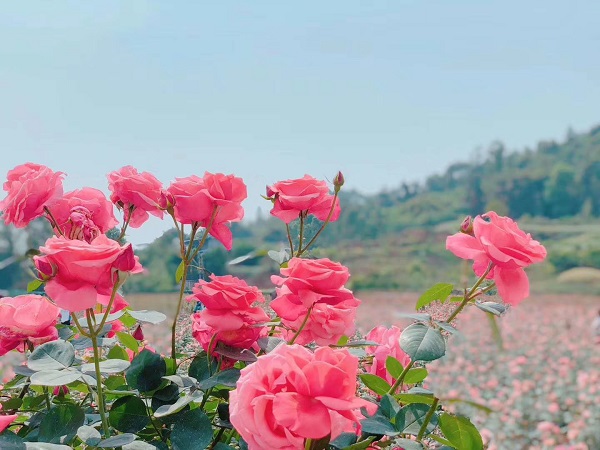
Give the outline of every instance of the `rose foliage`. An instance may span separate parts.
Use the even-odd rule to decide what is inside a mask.
[[[33,293],[0,299],[0,356],[12,351],[24,352],[28,362],[13,369],[16,375],[1,388],[0,448],[80,449],[117,448],[133,450],[172,449],[313,449],[484,449],[482,437],[469,418],[447,412],[442,396],[426,388],[427,364],[443,356],[455,330],[455,318],[466,307],[475,306],[494,319],[510,305],[516,306],[529,295],[529,283],[523,268],[543,260],[547,251],[512,220],[492,212],[465,221],[457,234],[447,238],[447,248],[458,257],[474,261],[471,287],[438,284],[420,296],[418,309],[446,302],[446,317],[432,316],[426,310],[414,315],[415,323],[405,328],[378,326],[361,337],[354,326],[359,301],[350,288],[351,274],[342,263],[313,255],[314,245],[324,228],[336,221],[343,210],[338,194],[345,180],[339,172],[331,186],[310,176],[277,182],[268,187],[265,198],[272,203],[271,214],[282,221],[287,233],[286,249],[270,252],[276,262],[271,285],[262,290],[237,277],[209,275],[186,292],[188,270],[209,238],[230,250],[234,242],[230,225],[243,219],[247,191],[243,180],[233,175],[208,173],[179,178],[166,187],[151,174],[126,166],[107,175],[110,198],[96,188],[87,187],[63,193],[63,174],[38,164],[26,163],[9,171],[0,207],[5,224],[23,228],[36,219],[48,221],[53,234],[31,257],[29,268],[35,275],[28,287]],[[181,287],[171,328],[171,352],[159,355],[144,337],[143,325],[167,319],[160,311],[132,310],[120,290],[128,278],[144,271],[131,245],[125,242],[128,227],[141,227],[150,216],[171,218],[178,232],[181,262],[173,281]],[[198,306],[191,315],[192,334],[201,350],[194,354],[184,353],[176,338],[184,299]],[[311,215],[321,226],[310,234],[304,224]],[[491,301],[488,294],[497,290],[503,302]],[[107,232],[119,225],[118,237]],[[291,235],[290,222],[299,233]]]

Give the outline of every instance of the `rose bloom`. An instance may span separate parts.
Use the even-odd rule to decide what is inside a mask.
[[[269,322],[270,318],[261,307],[252,305],[264,302],[264,298],[260,290],[256,287],[248,285],[245,281],[233,276],[217,276],[213,274],[210,281],[199,281],[193,288],[193,294],[187,297],[187,301],[200,301],[205,305],[206,309],[192,315],[193,325],[193,335],[206,351],[212,353],[216,346],[220,342],[228,346],[243,349],[249,349],[254,345],[258,338],[266,334],[266,328],[259,325]]]
[[[214,174],[206,172],[203,178],[194,175],[186,178],[178,178],[170,185],[161,202],[162,206],[172,205],[175,219],[182,224],[191,224],[206,228],[210,225],[209,233],[224,245],[227,250],[231,250],[232,244],[232,233],[228,226],[232,222],[238,222],[244,217],[244,211],[241,202],[247,198],[247,189],[242,179],[231,175],[225,175],[220,173]],[[215,207],[217,212],[214,216]]]
[[[3,188],[8,194],[0,203],[0,210],[2,211],[5,224],[12,224],[18,228],[26,227],[30,222],[44,214],[44,207],[61,197],[63,192],[62,181],[64,174],[60,172],[54,172],[46,166],[32,163],[27,163],[15,167],[7,173],[7,181],[3,184]]]
[[[118,222],[114,215],[113,205],[106,197],[102,191],[92,188],[87,187],[82,189],[72,191],[67,193],[60,199],[53,203],[50,209],[53,216],[58,226],[64,235],[72,239],[79,239],[80,227],[97,228],[94,238],[100,234],[104,234],[116,226]]]
[[[159,218],[163,218],[163,212],[159,207],[161,196],[162,183],[158,179],[148,172],[139,173],[133,166],[125,166],[117,171],[112,172],[107,176],[109,183],[109,189],[112,193],[109,199],[119,208],[124,210],[125,220],[129,219],[129,225],[133,228],[138,228],[149,219],[149,213]]]
[[[276,449],[292,450],[304,448],[305,439],[319,439],[331,434],[332,441],[343,432],[354,432],[362,416],[359,411],[363,406],[372,414],[375,405],[356,396],[356,378],[359,360],[345,349],[318,348],[314,353],[299,345],[280,345],[274,350],[243,369],[235,390],[230,393],[230,421],[246,442],[251,450]]]
[[[367,354],[373,357],[372,363],[364,365],[368,372],[378,376],[386,380],[389,384],[393,384],[395,380],[389,373],[386,368],[386,361],[388,356],[395,357],[405,368],[410,362],[410,358],[400,347],[399,341],[402,330],[394,325],[389,328],[380,325],[375,327],[365,336],[365,340],[375,342],[379,344],[378,346],[367,346],[365,350]]]
[[[230,275],[218,276],[211,274],[210,281],[200,280],[192,288],[192,294],[185,299],[188,301],[200,301],[207,308],[212,310],[219,309],[229,310],[230,309],[243,309],[251,307],[255,302],[264,303],[265,300],[262,293],[257,287],[248,285],[244,280]]]
[[[292,258],[288,263],[288,267],[281,270],[281,274],[287,278],[272,275],[271,280],[280,287],[276,289],[277,297],[271,304],[272,309],[282,318],[281,323],[292,330],[287,337],[293,336],[303,323],[306,316],[311,308],[310,315],[296,342],[306,344],[314,341],[321,345],[335,344],[344,335],[354,335],[354,319],[360,300],[356,299],[351,291],[343,286],[350,277],[348,269],[342,265],[326,258],[313,260],[298,258]]]
[[[44,296],[29,294],[15,297],[4,297],[0,299],[0,357],[15,348],[20,351],[24,351],[24,343],[28,341],[34,345],[38,345],[58,338],[57,330],[55,326],[60,312],[59,308],[51,303]]]
[[[141,273],[142,268],[133,252],[131,244],[123,246],[101,234],[91,242],[72,240],[62,237],[51,237],[40,249],[42,256],[34,256],[34,262],[42,278],[46,280],[45,289],[46,294],[61,308],[72,312],[85,310],[92,307],[99,302],[106,304],[120,273]],[[116,303],[122,300],[117,295]]]
[[[278,182],[271,186],[267,187],[267,195],[273,202],[273,207],[270,214],[288,224],[299,218],[301,214],[311,214],[320,220],[325,221],[329,215],[335,198],[335,205],[330,220],[332,222],[338,219],[341,211],[339,199],[330,193],[329,188],[326,182],[317,180],[307,174],[302,178],[283,181]]]
[[[494,267],[486,277],[495,281],[500,296],[507,304],[516,305],[529,296],[529,280],[523,268],[535,263],[543,261],[547,254],[546,249],[537,241],[521,230],[513,220],[491,211],[474,219],[472,234],[458,233],[447,238],[446,248],[460,258],[474,260],[473,270],[480,277],[491,263]]]

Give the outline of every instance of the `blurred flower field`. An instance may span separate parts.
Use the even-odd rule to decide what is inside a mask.
[[[590,325],[600,307],[600,298],[591,296],[535,295],[515,308],[511,308],[499,321],[504,349],[499,350],[484,312],[470,307],[461,316],[456,324],[461,334],[452,337],[451,353],[430,364],[429,388],[444,399],[457,398],[481,404],[491,409],[491,413],[463,402],[450,402],[457,411],[471,416],[489,444],[489,450],[600,450],[600,344],[595,344]],[[411,321],[398,317],[402,313],[413,312],[418,295],[392,292],[359,292],[356,296],[363,301],[358,311],[358,330],[364,334],[377,324],[405,326]],[[176,299],[174,295],[139,295],[126,297],[134,308],[155,309],[169,314]],[[146,338],[162,352],[169,351],[168,320],[162,325],[146,325],[143,330]],[[191,336],[191,322],[188,314],[184,313],[178,342],[189,350],[201,348]],[[24,359],[22,355],[13,352],[0,358],[0,373],[4,379],[12,374],[11,365]]]

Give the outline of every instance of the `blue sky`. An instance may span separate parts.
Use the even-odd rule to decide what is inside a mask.
[[[477,146],[485,149],[494,139],[502,139],[512,151],[534,145],[541,139],[563,139],[568,126],[583,132],[600,122],[600,27],[600,2],[516,1],[343,1],[171,2],[147,1],[34,1],[5,3],[0,16],[0,173],[26,161],[40,162],[67,173],[66,189],[91,186],[106,190],[105,174],[127,164],[153,173],[167,185],[174,177],[201,174],[205,171],[233,173],[245,179],[250,194],[245,206],[250,218],[262,204],[265,214],[267,205],[260,197],[266,184],[307,174],[330,180],[338,169],[344,171],[348,187],[369,193],[441,172],[450,163],[471,158]],[[153,220],[148,227],[129,235],[134,243],[148,242],[171,224]]]

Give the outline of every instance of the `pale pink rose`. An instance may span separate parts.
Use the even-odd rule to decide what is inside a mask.
[[[329,216],[335,197],[335,205],[330,220],[332,222],[338,219],[341,211],[339,199],[330,194],[329,188],[326,182],[317,180],[306,174],[303,178],[283,181],[278,182],[271,186],[267,187],[267,195],[273,202],[273,208],[270,214],[289,224],[289,223],[299,218],[301,214],[310,214],[323,221]]]
[[[289,335],[293,336],[303,322],[310,309],[311,309],[309,318],[297,339],[298,343],[316,342],[320,345],[334,344],[344,335],[348,336],[354,334],[354,321],[356,310],[360,302],[344,285],[350,276],[347,267],[326,258],[313,260],[298,258],[292,258],[288,263],[288,268],[281,269],[281,274],[287,278],[272,276],[272,281],[281,287],[276,289],[277,297],[270,305],[282,320],[281,323],[292,330]]]
[[[163,218],[163,212],[160,207],[162,184],[158,179],[148,172],[139,173],[133,166],[125,166],[117,171],[112,172],[107,176],[109,183],[109,189],[112,193],[110,199],[118,208],[123,210],[126,221],[130,215],[129,224],[132,228],[138,228],[149,219],[149,213],[159,218]]]
[[[539,263],[545,259],[547,253],[545,248],[529,234],[524,233],[513,220],[491,211],[481,216],[477,216],[473,222],[473,235],[458,233],[447,238],[445,247],[460,258],[474,260],[473,268],[476,274],[481,277],[491,262],[494,266],[486,278],[494,279],[500,296],[507,304],[516,305],[529,296],[529,281],[523,268],[535,263]]]
[[[194,293],[186,298],[187,301],[200,301],[203,305],[212,310],[217,309],[221,309],[228,310],[232,308],[237,309],[242,309],[250,307],[256,302],[263,303],[265,300],[260,290],[254,286],[250,286],[243,280],[230,275],[218,276],[211,274],[210,281],[200,280],[193,286],[192,291]]]
[[[65,173],[59,172],[54,172],[46,166],[32,163],[26,163],[15,167],[7,173],[7,181],[3,184],[3,188],[8,194],[0,203],[0,211],[2,211],[5,224],[12,224],[19,229],[27,226],[30,222],[44,214],[44,208],[63,194],[62,179]]]
[[[380,325],[375,327],[365,336],[365,340],[379,343],[379,346],[369,346],[365,348],[366,354],[373,357],[371,364],[364,365],[368,372],[378,376],[386,380],[389,384],[393,384],[395,380],[389,373],[386,368],[386,361],[389,356],[394,357],[405,367],[410,363],[410,358],[400,347],[399,341],[402,330],[394,325],[389,328]]]
[[[57,330],[55,326],[60,312],[59,308],[40,295],[27,294],[15,297],[4,297],[0,299],[0,356],[11,350],[16,349],[22,352],[24,348],[24,343],[28,342],[34,345],[38,345],[58,338]]]
[[[63,235],[71,239],[80,239],[86,232],[95,234],[92,239],[99,234],[103,234],[115,227],[119,223],[114,215],[113,204],[108,200],[103,192],[93,188],[86,187],[82,189],[72,191],[67,193],[60,199],[54,202],[49,208],[57,224]]]
[[[319,439],[328,435],[334,440],[341,432],[356,430],[361,416],[359,409],[365,406],[371,415],[375,405],[356,396],[356,379],[359,360],[345,349],[318,348],[314,353],[299,345],[281,345],[274,350],[243,369],[235,390],[230,393],[230,421],[248,444],[250,450],[277,449],[291,450],[304,448],[305,439]]]
[[[233,222],[240,222],[244,215],[244,210],[240,203],[247,198],[247,189],[242,179],[232,175],[216,174],[205,172],[203,179],[195,175],[184,178],[178,178],[169,186],[167,194],[163,195],[161,204],[165,209],[172,205],[176,220],[183,224],[191,224],[206,228],[210,225],[209,233],[223,244],[227,250],[231,250],[232,244],[232,234],[228,225]]]
[[[6,415],[0,414],[0,433],[2,433],[12,422],[18,418],[18,415]],[[2,410],[2,406],[0,403],[0,410]]]
[[[43,278],[47,280],[45,286],[46,293],[60,308],[73,312],[93,307],[97,302],[106,303],[119,276],[119,272],[130,273],[140,273],[142,269],[137,257],[133,255],[133,250],[131,244],[123,246],[101,234],[91,242],[72,240],[62,237],[53,237],[47,240],[44,246],[40,247],[42,255],[34,257],[34,262],[38,270],[42,271],[49,266],[53,268],[53,275],[43,274]]]
[[[205,305],[206,309],[192,315],[193,325],[193,336],[201,344],[204,349],[212,354],[218,343],[241,349],[249,349],[254,345],[259,337],[266,335],[266,327],[260,325],[269,322],[270,318],[263,309],[255,304],[264,302],[264,297],[257,287],[249,286],[245,281],[233,276],[217,276],[213,274],[210,282],[200,280],[193,288],[193,294],[187,297],[187,301],[200,301]]]

